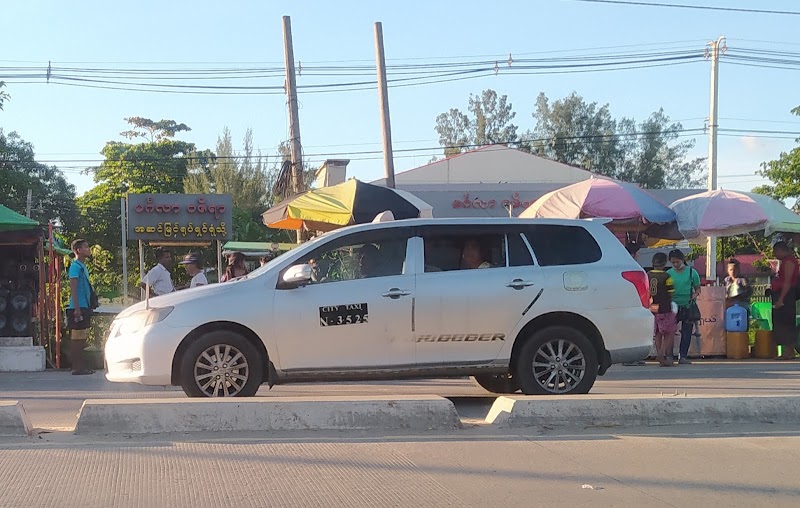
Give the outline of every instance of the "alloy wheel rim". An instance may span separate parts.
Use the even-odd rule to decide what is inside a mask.
[[[535,380],[545,390],[554,394],[559,394],[571,391],[583,380],[586,370],[586,359],[581,349],[572,342],[565,339],[555,339],[542,344],[534,355],[532,365]]]
[[[243,389],[249,378],[249,366],[243,353],[233,346],[225,344],[218,344],[208,348],[199,355],[194,365],[194,377],[196,385],[207,397],[228,397],[237,395]]]

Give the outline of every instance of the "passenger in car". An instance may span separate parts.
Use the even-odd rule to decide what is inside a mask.
[[[462,269],[475,269],[490,268],[494,266],[488,261],[489,255],[486,248],[482,246],[479,240],[475,238],[470,238],[465,241],[462,251]]]
[[[361,278],[366,278],[380,276],[380,254],[378,248],[372,244],[364,244],[359,250],[359,255],[358,257],[360,274]]]

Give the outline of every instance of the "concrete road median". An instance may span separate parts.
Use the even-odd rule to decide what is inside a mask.
[[[32,428],[28,417],[21,403],[17,401],[0,401],[0,436],[23,436],[30,435]]]
[[[695,424],[767,423],[790,423],[800,421],[800,396],[664,396],[658,397],[638,395],[578,395],[580,396],[500,397],[495,401],[486,419],[487,423],[510,427],[579,425],[584,426],[645,426]]]
[[[461,425],[453,403],[445,398],[433,396],[354,397],[312,397],[229,399],[168,399],[86,400],[81,408],[75,432],[79,434],[139,434],[162,433],[327,430],[412,430],[417,431],[455,429]]]

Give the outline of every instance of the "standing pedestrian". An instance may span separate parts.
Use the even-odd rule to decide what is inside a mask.
[[[172,281],[170,272],[173,267],[174,260],[170,251],[163,248],[159,248],[155,251],[157,263],[145,276],[139,286],[145,289],[148,284],[154,296],[159,296],[173,292],[175,289]]]
[[[699,275],[695,269],[687,266],[685,256],[682,251],[675,249],[669,253],[669,260],[673,267],[666,272],[672,278],[674,287],[673,300],[678,305],[677,321],[681,322],[680,332],[679,363],[683,365],[691,364],[688,355],[695,323],[699,317],[691,315],[697,313],[696,299],[699,295],[700,287],[700,280]]]
[[[780,241],[773,246],[774,256],[780,261],[777,275],[772,282],[773,320],[773,334],[776,343],[782,347],[782,354],[776,357],[777,360],[789,360],[794,358],[795,354],[794,350],[798,337],[796,321],[796,289],[799,271],[797,258],[793,254],[792,250],[786,242]]]
[[[68,273],[70,285],[70,295],[69,302],[66,312],[67,324],[70,331],[70,346],[72,369],[72,375],[89,375],[95,372],[84,367],[84,351],[87,345],[88,334],[91,324],[93,306],[92,297],[93,291],[89,279],[89,273],[84,261],[91,255],[88,241],[82,239],[78,239],[72,242],[71,248],[75,256],[75,260],[71,263]]]
[[[200,286],[207,285],[208,282],[201,265],[200,257],[194,253],[190,253],[183,257],[183,260],[179,263],[184,266],[188,274],[192,277],[189,288],[194,288]]]
[[[674,338],[677,326],[676,316],[672,309],[674,289],[673,279],[665,270],[667,263],[667,255],[660,252],[653,256],[652,263],[653,269],[648,272],[651,300],[650,308],[654,315],[655,321],[655,340],[657,360],[662,367],[673,367]]]
[[[219,282],[226,282],[242,276],[247,275],[248,271],[245,265],[245,255],[241,252],[232,252],[228,258],[228,267]]]

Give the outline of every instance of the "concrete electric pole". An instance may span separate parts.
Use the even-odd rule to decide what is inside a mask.
[[[385,168],[385,178],[387,187],[391,188],[395,188],[395,176],[393,158],[390,116],[389,111],[388,90],[382,28],[381,22],[375,22],[374,28],[376,55],[378,88],[383,138],[383,149]]]
[[[293,192],[297,193],[304,192],[302,159],[300,133],[298,115],[298,102],[297,98],[295,66],[293,52],[291,25],[291,21],[289,16],[282,16],[283,26],[284,50],[286,73],[286,81],[285,86],[286,90],[289,116],[290,142],[292,173]]]
[[[716,41],[712,41],[707,44],[706,56],[711,59],[711,81],[709,127],[708,190],[712,191],[717,189],[717,148],[718,126],[718,73],[720,52],[727,50],[725,36],[720,36]],[[716,237],[710,237],[708,241],[706,271],[706,280],[717,281],[717,260]]]

